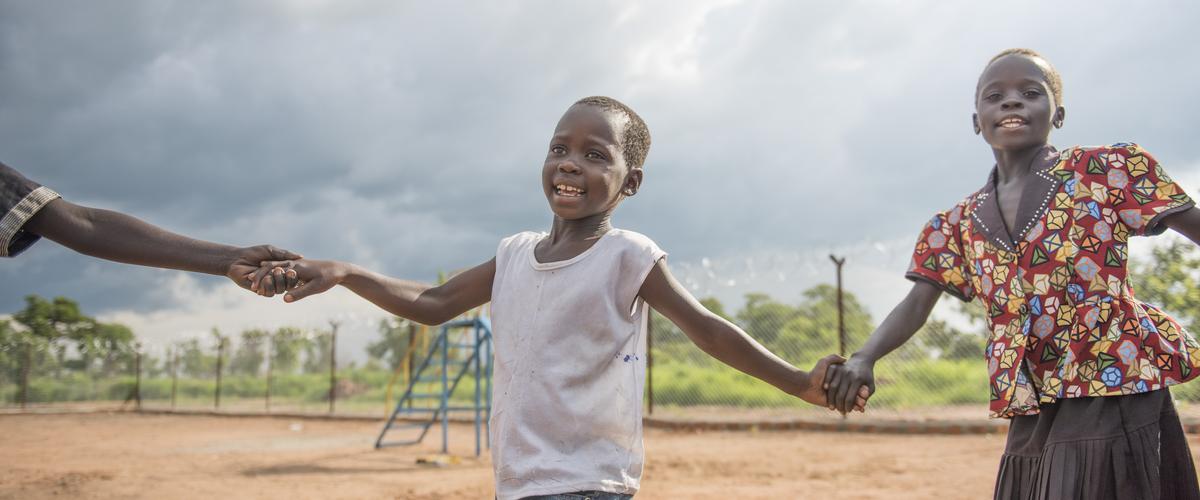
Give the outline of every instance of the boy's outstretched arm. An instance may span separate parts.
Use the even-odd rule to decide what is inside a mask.
[[[941,294],[941,290],[932,284],[922,281],[916,281],[905,298],[894,308],[869,338],[864,346],[843,365],[831,367],[826,378],[827,397],[830,407],[844,413],[849,412],[865,392],[868,396],[875,391],[873,369],[876,361],[908,341],[925,322]]]
[[[495,271],[495,258],[456,275],[443,284],[437,286],[385,276],[353,264],[332,261],[302,260],[287,262],[266,262],[251,278],[253,289],[268,297],[287,291],[284,301],[293,302],[327,290],[339,284],[390,313],[424,324],[437,325],[490,301]],[[288,290],[296,280],[302,284]]]
[[[826,406],[825,392],[821,385],[829,365],[842,362],[839,356],[833,355],[822,358],[810,372],[805,372],[792,366],[769,351],[739,328],[723,318],[709,311],[684,289],[671,274],[663,260],[659,260],[649,274],[640,289],[639,295],[652,307],[674,323],[701,349],[713,357],[738,370],[760,379],[790,394],[816,405]]]
[[[245,277],[257,269],[262,261],[301,258],[298,254],[265,245],[241,248],[199,240],[173,233],[123,213],[77,205],[58,198],[47,204],[25,224],[24,229],[54,241],[85,255],[125,263],[227,276],[241,287],[249,289],[251,284]]]

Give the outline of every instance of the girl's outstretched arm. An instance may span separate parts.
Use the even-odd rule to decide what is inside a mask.
[[[663,260],[658,260],[640,288],[639,295],[652,307],[674,323],[701,349],[713,357],[738,370],[760,379],[792,395],[816,405],[826,406],[825,392],[820,385],[829,366],[842,361],[836,354],[819,360],[811,372],[804,372],[776,356],[736,326],[708,310],[683,288],[671,274]],[[861,403],[865,404],[865,393]]]
[[[1200,246],[1200,208],[1193,207],[1189,209],[1167,216],[1163,219],[1162,223],[1184,236],[1196,244]]]
[[[495,258],[454,276],[445,283],[437,286],[385,276],[353,264],[333,261],[302,260],[264,263],[251,279],[255,290],[268,297],[285,291],[292,281],[300,281],[299,285],[287,292],[284,298],[286,302],[292,302],[327,290],[339,284],[390,313],[427,325],[438,325],[489,301],[495,274]]]
[[[850,411],[864,391],[868,396],[875,391],[873,368],[876,361],[908,341],[925,322],[941,294],[941,290],[932,284],[922,281],[916,281],[908,294],[889,314],[869,338],[864,346],[843,365],[830,368],[825,384],[829,406],[843,413]]]

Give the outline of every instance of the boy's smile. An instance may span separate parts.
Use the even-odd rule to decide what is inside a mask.
[[[1019,150],[1047,143],[1052,125],[1062,120],[1063,108],[1056,102],[1040,60],[1021,55],[1010,55],[998,59],[986,68],[979,81],[974,120],[978,131],[993,148],[1001,150]]]
[[[623,116],[589,105],[573,105],[562,117],[552,139],[543,169],[544,191],[555,215],[564,220],[576,220],[611,211],[631,189],[628,185],[630,169],[625,160],[619,138],[628,120]]]

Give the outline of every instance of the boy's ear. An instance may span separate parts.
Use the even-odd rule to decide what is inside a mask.
[[[622,188],[622,194],[627,197],[634,196],[640,188],[643,178],[643,169],[640,167],[636,167],[631,169],[625,180],[625,182]]]
[[[1062,128],[1065,120],[1065,108],[1062,106],[1057,106],[1054,117],[1052,122],[1055,128]]]
[[[972,122],[974,133],[977,135],[981,134],[982,129],[980,125],[978,115],[977,113],[972,113]]]

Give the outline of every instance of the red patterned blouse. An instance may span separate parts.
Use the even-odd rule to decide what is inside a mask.
[[[917,241],[907,278],[926,281],[963,300],[977,299],[987,311],[990,334],[986,351],[990,380],[990,416],[1002,418],[1038,413],[1040,404],[1063,398],[1133,394],[1161,389],[1190,379],[1200,372],[1200,343],[1159,308],[1137,300],[1127,280],[1128,240],[1131,235],[1154,235],[1166,230],[1161,221],[1166,215],[1190,208],[1195,204],[1150,155],[1134,144],[1118,144],[1107,147],[1075,147],[1059,153],[1048,145],[1033,167],[1035,175],[1018,208],[1016,233],[1010,235],[1003,222],[997,200],[993,172],[987,185],[949,210],[936,214],[926,225]]]

